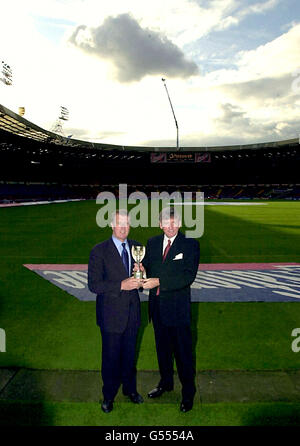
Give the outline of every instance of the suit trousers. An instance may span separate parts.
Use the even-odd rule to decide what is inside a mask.
[[[102,340],[102,364],[101,371],[103,383],[102,390],[104,399],[113,401],[122,383],[123,388],[123,393],[126,395],[136,392],[136,367],[135,363],[136,343],[138,330],[137,321],[136,309],[134,305],[130,304],[128,321],[126,329],[123,333],[112,333],[101,330]]]
[[[153,312],[152,317],[154,329],[158,361],[161,378],[159,385],[167,390],[172,390],[174,385],[173,376],[173,355],[175,357],[178,375],[182,385],[182,399],[192,400],[196,392],[195,383],[195,371],[193,362],[192,345],[192,337],[190,325],[176,326],[167,326],[162,323],[159,308],[159,296],[156,296],[153,307]]]

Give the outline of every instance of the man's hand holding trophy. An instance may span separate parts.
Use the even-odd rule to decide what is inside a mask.
[[[137,246],[137,245],[133,246],[132,247],[132,251],[131,249],[132,256],[135,261],[134,267],[133,270],[133,276],[140,281],[140,288],[149,289],[159,286],[159,279],[157,278],[151,278],[147,279],[146,276],[146,272],[144,267],[142,263],[142,261],[145,256],[146,251],[146,247],[141,245]]]
[[[140,285],[139,288],[142,288],[144,283],[144,279],[146,278],[146,273],[142,263],[141,263],[145,255],[146,250],[145,246],[139,245],[133,245],[131,251],[132,256],[135,261],[134,267],[133,270],[133,277],[138,280]]]

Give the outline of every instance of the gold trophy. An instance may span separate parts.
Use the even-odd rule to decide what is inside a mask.
[[[145,255],[146,249],[146,247],[144,246],[133,245],[131,249],[132,256],[136,263],[137,263],[138,267],[137,271],[134,271],[134,276],[135,278],[140,280],[146,277],[145,271],[144,274],[140,269],[140,264],[142,261]]]

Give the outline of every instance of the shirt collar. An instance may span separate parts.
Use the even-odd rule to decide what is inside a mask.
[[[122,243],[125,243],[126,246],[128,246],[128,241],[127,239],[123,242],[117,238],[113,235],[112,234],[112,239],[117,248],[122,247]]]
[[[168,244],[168,240],[172,241],[171,242],[171,246],[172,245],[174,241],[178,234],[178,232],[176,235],[169,239],[164,233],[164,244],[166,245]]]

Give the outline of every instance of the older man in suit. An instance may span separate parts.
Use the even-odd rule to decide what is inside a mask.
[[[181,412],[186,412],[192,409],[194,396],[196,391],[194,380],[195,370],[193,366],[190,303],[190,287],[197,274],[200,252],[198,240],[186,238],[179,230],[181,226],[180,217],[174,208],[164,208],[160,215],[160,226],[164,234],[149,239],[146,248],[146,255],[143,261],[143,265],[149,278],[144,281],[144,289],[150,289],[149,298],[149,318],[153,320],[158,361],[161,378],[157,387],[148,393],[149,398],[155,398],[160,396],[166,391],[173,390],[173,353],[175,357],[179,377],[182,385],[182,400],[180,406]]]
[[[131,246],[140,244],[127,238],[130,228],[129,219],[126,210],[119,210],[114,213],[112,219],[112,238],[98,244],[91,250],[88,269],[88,284],[90,291],[97,294],[96,303],[96,315],[97,323],[100,327],[102,338],[102,363],[103,395],[102,410],[106,413],[110,412],[113,408],[114,399],[122,383],[123,393],[129,397],[131,401],[138,404],[143,402],[143,398],[137,393],[136,384],[135,354],[137,334],[140,323],[140,301],[138,291],[141,284],[136,278],[130,277],[134,264],[131,254]]]

